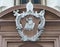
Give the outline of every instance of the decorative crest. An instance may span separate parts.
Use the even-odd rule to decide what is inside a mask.
[[[32,13],[33,9],[33,4],[30,2],[32,1],[28,2],[26,6],[27,12],[31,11]]]
[[[19,13],[18,14],[19,10],[15,11],[13,11],[15,17],[16,15],[16,27],[18,28],[16,28],[18,32],[21,37],[22,40],[25,41],[36,41],[40,38],[38,37],[41,36],[42,32],[43,34],[45,23],[45,17],[44,19],[45,10],[41,10],[38,14],[36,10],[34,13],[33,8],[33,4],[31,2],[31,1],[27,3],[26,8],[26,12],[23,11],[23,13]],[[21,19],[29,15],[33,15],[31,16],[38,18],[41,22],[38,24],[37,29],[37,33],[31,37],[28,37],[28,36],[24,34],[23,29],[30,31],[33,30],[36,30],[34,29],[36,25],[35,24],[37,23],[34,22],[32,17],[26,18],[27,23],[26,21],[24,28],[21,23],[20,24]]]

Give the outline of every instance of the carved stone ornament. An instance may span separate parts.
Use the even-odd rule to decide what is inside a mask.
[[[24,29],[29,30],[30,31],[31,29],[32,31],[35,25],[35,22],[34,24],[32,18],[28,18],[27,20],[26,18],[27,22],[25,25]]]
[[[18,32],[21,37],[21,40],[26,41],[36,41],[40,38],[38,37],[41,36],[42,32],[43,34],[45,23],[45,17],[44,19],[45,10],[41,10],[40,13],[37,13],[37,11],[34,12],[33,9],[33,4],[30,2],[28,2],[26,6],[26,12],[23,11],[23,13],[19,13],[18,14],[19,10],[13,11],[14,15],[15,17],[16,15],[16,21],[15,19],[16,23],[16,27],[18,28],[16,28]],[[40,21],[41,21],[38,25],[37,33],[31,37],[29,37],[26,35],[24,33],[22,29],[23,27],[21,23],[20,24],[21,19],[29,15],[30,15],[31,15],[35,17],[40,19]],[[26,19],[27,23],[25,24],[24,29],[29,30],[33,30],[34,26],[35,28],[35,23],[33,22],[33,18],[32,17],[28,17],[30,18]],[[29,27],[29,25],[30,25],[30,26]]]

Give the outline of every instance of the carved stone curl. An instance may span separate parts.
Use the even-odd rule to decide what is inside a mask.
[[[37,13],[37,11],[36,11],[35,12],[33,11],[33,4],[31,2],[27,3],[26,9],[28,10],[25,12],[19,14],[18,12],[19,12],[19,10],[16,11],[13,11],[15,17],[16,16],[16,20],[15,21],[16,21],[16,27],[18,27],[16,28],[18,30],[18,32],[22,39],[21,40],[23,40],[23,41],[37,41],[39,38],[38,37],[41,36],[42,32],[44,31],[44,26],[45,26],[45,18],[44,18],[45,10],[41,10],[40,13]],[[23,30],[22,30],[23,27],[22,27],[22,24],[20,22],[22,18],[24,18],[25,16],[27,16],[27,15],[31,15],[37,18],[39,18],[41,21],[38,26],[37,33],[33,36],[32,37],[29,37],[27,35],[24,35]],[[30,4],[31,4],[31,5]],[[30,5],[30,6],[29,5]],[[30,8],[29,7],[30,7]],[[31,9],[32,8],[32,9]],[[31,22],[31,21],[30,21]],[[33,28],[32,28],[33,29]],[[28,30],[29,30],[29,29]]]

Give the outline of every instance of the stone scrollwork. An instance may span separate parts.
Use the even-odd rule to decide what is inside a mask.
[[[26,41],[37,41],[39,39],[39,35],[40,37],[42,33],[44,30],[45,22],[44,13],[45,15],[45,10],[41,10],[40,13],[37,13],[37,11],[34,12],[33,9],[33,4],[30,2],[28,2],[26,6],[27,11],[25,13],[23,10],[23,13],[19,13],[18,14],[19,10],[13,11],[14,15],[15,16],[16,16],[15,22],[16,20],[16,27],[18,28],[16,28],[18,32],[21,37],[21,40]],[[22,29],[23,27],[21,23],[20,24],[21,19],[25,17],[26,16],[28,15],[31,15],[35,17],[40,19],[40,21],[41,21],[38,25],[37,33],[33,36],[32,37],[28,37],[28,36],[24,34]],[[26,22],[24,29],[29,30],[33,30],[33,29],[35,25],[35,23],[34,23],[32,18],[30,16],[27,20],[27,24]],[[30,25],[32,26],[29,26]]]

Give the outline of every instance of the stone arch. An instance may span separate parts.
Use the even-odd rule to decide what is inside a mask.
[[[56,10],[52,8],[46,6],[40,5],[34,5],[34,8],[39,9],[43,9],[48,11],[58,16],[59,18],[60,16],[60,12],[59,12]],[[15,6],[8,9],[0,13],[0,17],[1,17],[15,10],[20,9],[25,9],[25,5],[21,5],[23,6]],[[36,6],[37,6],[37,7],[36,8]]]

